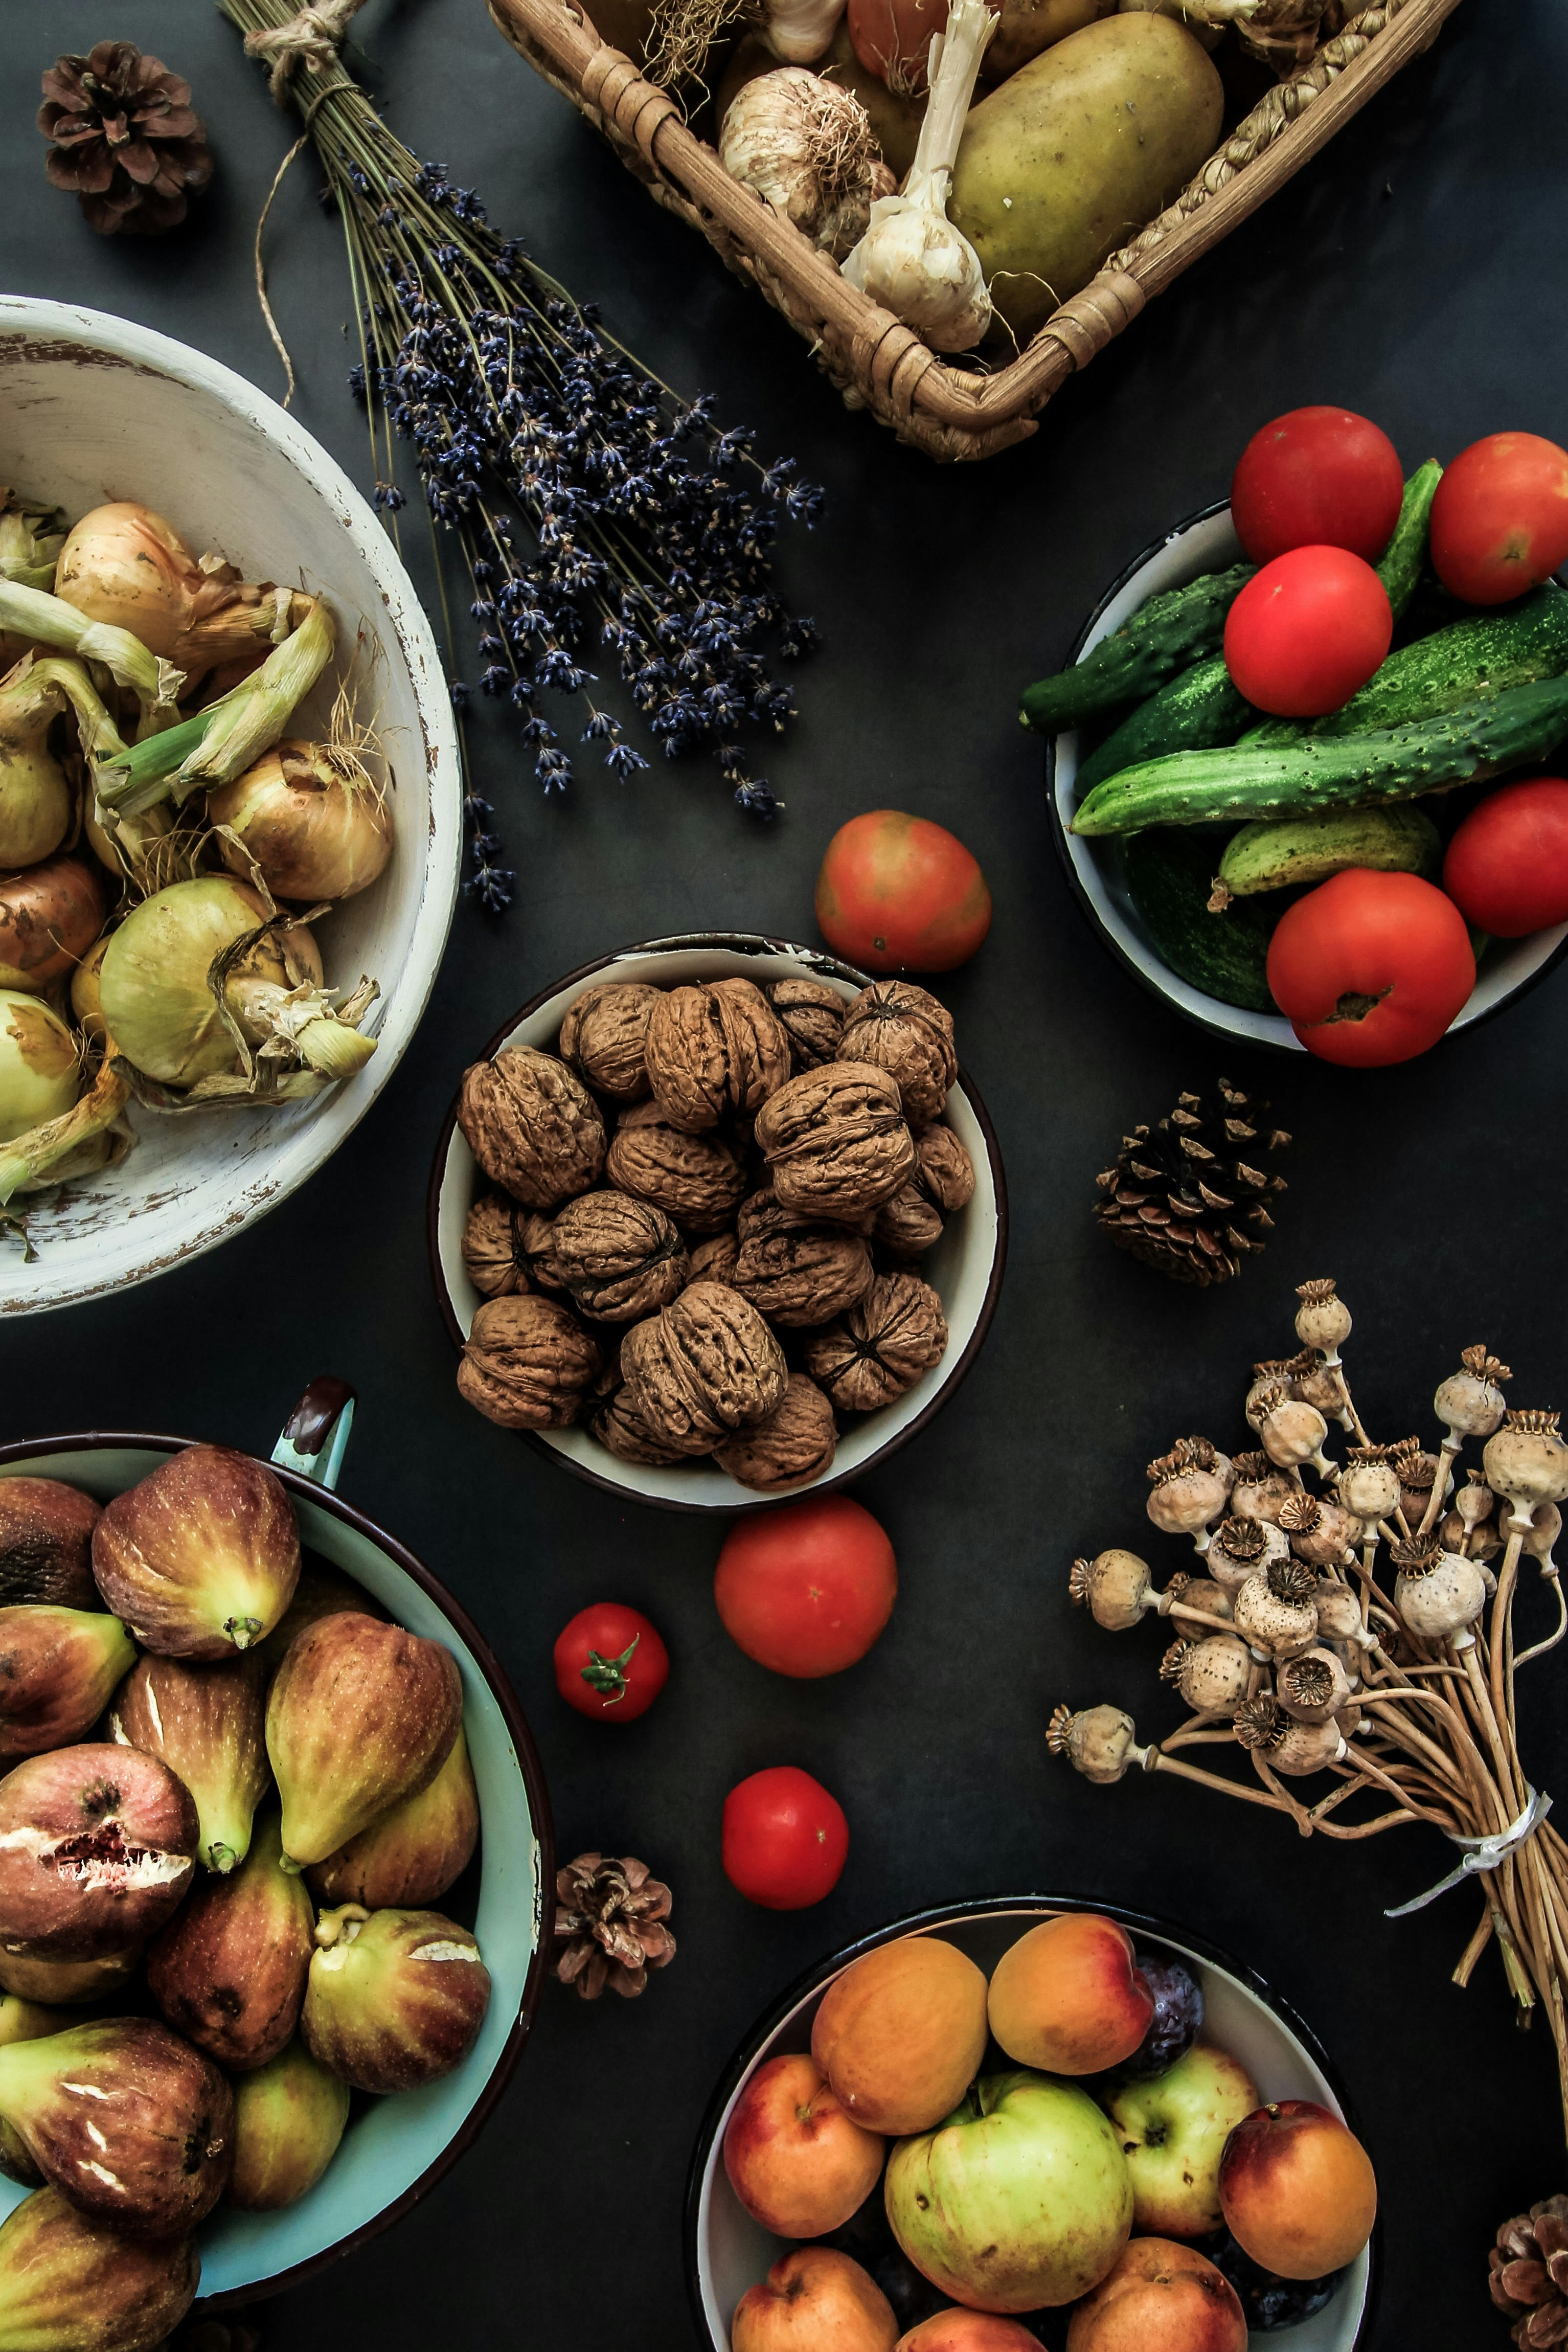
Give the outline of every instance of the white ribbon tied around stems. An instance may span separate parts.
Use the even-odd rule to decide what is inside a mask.
[[[1396,1907],[1385,1909],[1385,1916],[1392,1919],[1406,1916],[1424,1907],[1469,1876],[1495,1870],[1525,1843],[1549,1813],[1552,1801],[1549,1795],[1539,1793],[1527,1785],[1528,1800],[1524,1809],[1505,1831],[1479,1839],[1445,1832],[1453,1843],[1464,1849],[1463,1858],[1457,1867],[1426,1893]]]

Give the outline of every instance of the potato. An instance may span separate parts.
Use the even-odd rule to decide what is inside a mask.
[[[1176,195],[1218,143],[1223,113],[1222,84],[1211,60],[1188,30],[1160,15],[1116,14],[1069,36],[1030,61],[969,112],[959,148],[947,213],[977,250],[997,312],[1025,344],[1052,312],[1091,280],[1103,261]]]
[[[982,58],[981,73],[988,83],[998,84],[1051,45],[1116,11],[1117,0],[1001,0],[999,25]]]

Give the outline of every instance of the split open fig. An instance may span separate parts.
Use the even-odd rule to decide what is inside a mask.
[[[226,2200],[240,2210],[273,2210],[293,2204],[317,2184],[335,2155],[349,2116],[350,2086],[314,2058],[298,2037],[262,2067],[241,2076],[235,2086],[235,2154]]]
[[[350,1904],[320,1915],[301,2021],[304,2039],[315,2057],[354,2088],[382,2095],[419,2087],[444,2075],[458,2064],[476,2038],[489,2001],[490,1979],[472,1933],[434,1912],[389,1909],[370,1913]]]
[[[288,2044],[296,2029],[313,1948],[314,1911],[301,1878],[282,1869],[278,1815],[273,1810],[262,1818],[246,1859],[232,1874],[204,1881],[153,1942],[147,1955],[148,1987],[168,2023],[231,2071],[243,2073],[263,2064]]]
[[[283,1848],[289,1865],[299,1868],[326,1860],[386,1811],[429,1786],[452,1749],[462,1719],[462,1688],[455,1660],[444,1646],[356,1611],[323,1617],[297,1637],[273,1683],[267,1707],[266,1743],[283,1805]]]
[[[157,1759],[109,1743],[85,1743],[26,1759],[0,1780],[0,1958],[89,1962],[125,1952],[157,1930],[172,1913],[190,1884],[198,1830],[196,1807],[182,1782]]]
[[[93,1532],[92,1568],[109,1609],[126,1622],[143,1648],[161,1655],[202,1659],[228,1658],[259,1643],[285,1613],[295,1591],[300,1564],[298,1522],[286,1488],[269,1467],[233,1449],[200,1444],[184,1449],[109,1504]]]
[[[144,1655],[122,1682],[110,1709],[108,1729],[114,1741],[159,1758],[184,1783],[196,1804],[199,1828],[196,1858],[206,1870],[225,1874],[244,1859],[249,1846],[253,1817],[271,1781],[264,1735],[265,1664],[256,1654],[210,1662]]]
[[[0,1759],[36,1755],[78,1742],[95,1726],[117,1683],[135,1663],[135,1649],[120,1620],[98,1609],[87,1611],[50,1604],[24,1604],[0,1608]]]
[[[0,1480],[0,1604],[49,1604],[87,1611],[99,1608],[99,1600],[91,1568],[91,1538],[102,1509],[94,1498],[60,1481],[17,1475]]]
[[[460,1726],[450,1754],[427,1788],[378,1816],[367,1828],[306,1874],[316,1900],[328,1905],[357,1904],[370,1910],[396,1906],[417,1907],[437,1901],[459,1877],[475,1853],[480,1828],[478,1800],[465,1735]]]
[[[46,2188],[21,2202],[0,2227],[0,2341],[10,2345],[111,2347],[111,2352],[152,2352],[178,2326],[193,2302],[200,2276],[200,2256],[189,2236],[156,2243],[126,2241],[79,2213],[54,2188]]]

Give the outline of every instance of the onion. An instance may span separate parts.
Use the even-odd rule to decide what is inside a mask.
[[[137,501],[118,501],[97,508],[78,521],[68,536],[57,561],[54,593],[93,622],[122,627],[137,636],[154,655],[170,657],[176,640],[188,626],[205,578],[192,551],[166,520]]]
[[[0,987],[38,992],[70,971],[97,939],[107,911],[104,889],[94,866],[76,856],[58,855],[18,873],[0,873]]]
[[[66,837],[71,820],[71,793],[63,771],[42,744],[30,750],[8,744],[0,730],[0,870],[27,867],[50,856]]]
[[[392,824],[387,803],[356,755],[326,744],[285,738],[233,782],[208,793],[208,821],[233,828],[276,897],[297,901],[336,900],[352,896],[378,877],[392,854]],[[251,870],[242,851],[231,842],[219,841],[224,862],[237,875]]]
[[[267,910],[256,891],[227,876],[204,876],[169,886],[135,908],[110,939],[99,971],[101,1016],[118,1048],[135,1067],[163,1084],[183,1087],[239,1067],[239,1053],[209,982],[214,958],[267,919]],[[254,975],[286,986],[291,983],[281,943],[272,934],[258,943],[230,978]],[[319,956],[308,931],[298,927],[286,935],[296,965],[318,986],[323,978]]]
[[[101,804],[94,794],[85,816],[83,828],[88,843],[98,858],[118,880],[126,876],[140,883],[141,866],[151,846],[174,828],[175,814],[166,803],[157,803],[136,815],[120,818],[117,830],[106,824]]]
[[[93,946],[76,968],[71,977],[69,992],[72,1011],[78,1027],[90,1042],[99,1042],[106,1034],[100,1002],[100,968],[111,934],[106,933]]]
[[[67,1024],[38,997],[13,989],[0,989],[0,1141],[6,1141],[72,1109],[79,1092],[81,1073],[75,1044]]]

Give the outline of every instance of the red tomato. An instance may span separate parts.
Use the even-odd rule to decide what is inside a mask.
[[[847,23],[851,41],[860,63],[901,94],[923,91],[928,88],[927,65],[931,38],[946,29],[948,0],[848,0]]]
[[[669,1672],[668,1651],[655,1628],[641,1612],[621,1604],[603,1602],[586,1607],[567,1624],[554,1645],[553,1661],[558,1691],[569,1705],[586,1716],[609,1721],[628,1722],[644,1714],[662,1692]]]
[[[792,1766],[760,1770],[737,1785],[726,1799],[722,1828],[722,1862],[726,1874],[743,1896],[760,1906],[775,1910],[800,1909],[822,1900],[836,1884],[847,1858],[849,1833],[845,1816],[834,1798],[809,1774]]]
[[[1568,781],[1551,776],[1508,784],[1483,800],[1460,824],[1448,846],[1443,870],[1443,887],[1470,925],[1500,938],[1514,938],[1568,920]]]
[[[865,1655],[888,1622],[897,1593],[896,1562],[887,1535],[870,1513],[848,1497],[830,1496],[801,1502],[737,1522],[725,1540],[715,1576],[715,1599],[726,1630],[746,1654],[775,1672],[801,1679],[838,1674]]]
[[[1442,1035],[1469,997],[1475,981],[1475,962],[1463,917],[1444,892],[1414,874],[1351,869],[1333,877],[1287,908],[1273,934],[1266,964],[1269,986],[1303,1045],[1321,1057],[1347,1066],[1372,1067],[1400,1062],[1426,1051]]]
[[[1399,517],[1404,478],[1397,453],[1385,435],[1367,419],[1339,407],[1308,406],[1281,415],[1255,435],[1242,454],[1231,483],[1231,520],[1250,560],[1260,564],[1296,548],[1326,544],[1349,550],[1371,563],[1383,554]]]
[[[1429,522],[1432,563],[1445,587],[1471,604],[1494,605],[1511,600],[1549,577],[1568,559],[1568,451],[1537,436],[1506,432],[1488,436],[1467,448],[1448,468],[1438,485]]]
[[[952,835],[930,821],[884,809],[852,818],[834,835],[824,857],[816,884],[815,910],[822,935],[840,954],[873,973],[946,971],[967,961],[981,945],[991,924],[992,904],[986,880],[972,854]]]
[[[1313,546],[1297,549],[1267,563],[1238,594],[1227,617],[1223,652],[1233,682],[1245,698],[1267,713],[1291,718],[1318,717],[1337,709],[1371,678],[1388,652],[1394,622],[1386,593],[1375,572],[1364,559],[1334,546]]]

